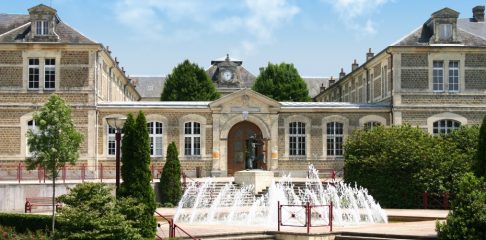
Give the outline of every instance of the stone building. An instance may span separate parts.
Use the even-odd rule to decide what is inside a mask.
[[[138,100],[156,100],[161,91],[153,90],[162,86],[160,81],[152,79],[150,84],[142,78],[130,80],[106,47],[89,39],[62,22],[53,9],[42,4],[29,9],[29,15],[0,14],[0,21],[0,133],[0,162],[15,162],[23,161],[28,154],[25,136],[27,129],[36,128],[31,116],[45,101],[49,94],[58,93],[72,105],[75,124],[87,138],[82,148],[80,161],[96,167],[98,163],[113,163],[115,158],[115,131],[106,124],[106,117],[121,117],[142,110],[146,115],[150,134],[152,162],[160,167],[164,163],[166,148],[170,142],[176,142],[183,170],[193,171],[199,166],[203,176],[227,176],[245,168],[244,161],[248,157],[247,140],[254,135],[258,139],[255,152],[258,162],[256,167],[281,173],[289,171],[304,174],[310,162],[320,168],[342,169],[343,163],[343,144],[354,129],[383,125],[410,123],[434,133],[448,131],[460,125],[478,123],[485,111],[486,31],[483,24],[484,7],[476,7],[474,19],[458,19],[458,13],[447,8],[432,14],[432,18],[418,29],[376,55],[368,53],[369,57],[363,65],[353,64],[353,71],[347,75],[342,72],[338,81],[333,83],[334,79],[314,78],[312,86],[323,90],[315,98],[318,102],[278,102],[248,89],[255,76],[242,67],[242,61],[227,57],[214,60],[207,72],[224,95],[220,99],[210,102],[166,102]],[[315,82],[329,80],[326,88]]]
[[[321,101],[381,104],[388,105],[391,117],[391,124],[407,124],[416,125],[432,134],[448,132],[462,125],[471,124],[480,124],[486,111],[486,24],[484,20],[484,6],[473,7],[473,18],[458,19],[459,13],[449,8],[445,8],[436,12],[421,26],[375,55],[370,50],[366,55],[366,62],[360,66],[355,61],[352,65],[350,74],[344,74],[343,69],[337,82],[331,81],[328,86],[315,97],[316,101]]]

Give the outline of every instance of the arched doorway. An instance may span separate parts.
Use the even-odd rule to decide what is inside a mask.
[[[228,136],[228,148],[227,146],[228,151],[227,155],[228,167],[227,171],[229,176],[232,176],[235,172],[240,171],[245,169],[245,163],[247,156],[247,140],[252,136],[256,136],[257,139],[262,139],[262,133],[260,129],[254,124],[248,121],[243,121],[234,125],[230,130]],[[263,149],[264,149],[263,144],[257,144],[255,152],[256,156],[263,157],[264,155]],[[267,169],[266,164],[261,161],[257,161],[256,169]]]

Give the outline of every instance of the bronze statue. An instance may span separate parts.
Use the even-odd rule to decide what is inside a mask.
[[[255,169],[256,167],[256,147],[259,145],[261,145],[256,137],[256,135],[252,135],[247,141],[247,156],[245,164],[245,169]]]

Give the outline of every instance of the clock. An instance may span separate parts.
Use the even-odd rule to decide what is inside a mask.
[[[232,75],[231,71],[226,70],[226,71],[223,72],[223,78],[224,80],[229,81],[231,78],[232,80]]]

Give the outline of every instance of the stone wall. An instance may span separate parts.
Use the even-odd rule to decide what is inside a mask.
[[[424,53],[405,53],[401,54],[401,66],[404,67],[427,67],[428,65],[428,55]]]
[[[484,69],[466,69],[465,72],[465,89],[468,90],[485,90],[486,88],[486,80],[485,78],[486,74],[486,70]]]
[[[22,67],[7,66],[4,66],[0,67],[0,87],[22,87]]]
[[[63,87],[67,88],[76,87],[84,87],[88,86],[89,67],[71,67],[63,66],[60,71],[61,80],[60,82],[60,86]]]
[[[19,154],[20,152],[20,147],[22,143],[20,141],[20,127],[0,127],[0,137],[1,141],[0,148],[0,154],[3,155],[10,155]]]
[[[89,52],[87,51],[62,51],[61,54],[61,64],[64,65],[70,65],[85,64],[89,64]]]
[[[401,100],[402,98],[402,104],[432,104],[430,103],[439,104],[449,104],[453,105],[462,104],[469,104],[473,105],[482,104],[486,104],[486,95],[444,95],[440,94],[432,95],[433,94],[427,95],[410,95],[402,95]]]
[[[0,103],[36,103],[34,104],[44,103],[48,100],[50,93],[34,93],[36,94],[28,93],[14,93],[16,94],[8,93],[0,93]],[[84,93],[76,93],[56,93],[60,96],[67,102],[71,104],[85,104],[89,102],[89,95]]]
[[[486,54],[480,53],[482,54],[471,53],[467,53],[465,56],[465,66],[468,67],[486,67]]]
[[[428,89],[428,70],[426,69],[403,69],[402,67],[401,72],[401,88],[416,89]]]

